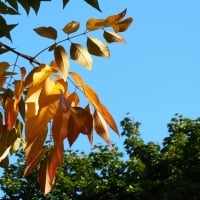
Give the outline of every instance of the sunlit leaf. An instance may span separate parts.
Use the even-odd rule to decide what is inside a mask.
[[[101,12],[102,12],[99,6],[98,0],[83,0],[86,2],[94,8]]]
[[[80,23],[76,21],[71,21],[71,22],[65,25],[63,29],[64,32],[68,34],[75,32],[79,29],[80,25]]]
[[[106,19],[99,19],[91,18],[87,21],[86,25],[86,29],[89,30],[96,30],[104,27],[107,23],[105,20]]]
[[[119,22],[119,23],[112,25],[113,30],[117,33],[118,32],[123,32],[127,30],[130,25],[133,21],[133,18],[128,18],[124,20]]]
[[[43,37],[56,40],[57,36],[57,32],[55,28],[48,26],[50,27],[46,27],[43,26],[33,29],[36,33]]]
[[[108,31],[104,31],[103,35],[105,39],[108,43],[116,42],[125,43],[125,39],[123,37],[116,33]]]
[[[114,15],[110,15],[112,16],[107,17],[105,21],[106,21],[106,25],[109,26],[117,23],[126,15],[127,9],[124,9],[121,13]]]
[[[70,53],[71,59],[75,60],[81,65],[85,67],[90,70],[92,69],[92,58],[88,51],[82,46],[80,44],[72,43],[70,47]]]
[[[15,107],[15,100],[11,98],[6,98],[5,105],[5,120],[8,132],[9,131],[11,131],[16,122],[19,110],[18,107]]]
[[[95,110],[93,117],[94,121],[94,127],[96,131],[98,134],[99,135],[101,136],[108,145],[112,146],[110,139],[109,133],[106,122],[102,116],[99,112]]]
[[[57,46],[54,51],[55,59],[56,63],[58,68],[61,73],[62,77],[66,82],[67,78],[69,67],[69,62],[66,51],[65,51],[64,47],[61,46]]]
[[[96,38],[91,37],[87,37],[87,47],[90,54],[103,57],[108,58],[110,57],[110,53],[109,49],[103,42]]]
[[[78,86],[83,88],[84,86],[84,82],[81,77],[80,75],[75,72],[69,72],[70,76],[74,77],[73,78],[76,82]]]
[[[80,102],[80,100],[76,92],[74,92],[70,94],[67,98],[67,100],[70,106],[71,105],[73,107],[78,106]]]

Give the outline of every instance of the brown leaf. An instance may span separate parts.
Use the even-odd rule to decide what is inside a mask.
[[[71,21],[70,23],[66,24],[64,28],[63,29],[64,32],[68,34],[75,32],[79,29],[80,25],[80,23],[75,21]]]
[[[106,122],[99,112],[95,110],[93,117],[94,121],[94,127],[99,136],[102,137],[106,143],[110,146],[112,146],[110,139],[110,138]]]
[[[119,22],[120,23],[117,23],[113,25],[112,26],[113,30],[117,33],[118,32],[123,32],[127,30],[130,25],[133,21],[133,18],[128,18],[124,20]]]
[[[8,69],[9,65],[9,63],[5,62],[0,62],[0,77],[4,75],[5,71]]]
[[[67,100],[70,106],[71,105],[73,107],[78,106],[80,102],[80,100],[76,92],[74,92],[70,94],[67,98]]]
[[[49,161],[47,157],[41,164],[40,166],[39,173],[39,183],[41,191],[42,191],[43,195],[47,195],[51,190],[54,183],[55,182],[51,182],[50,180],[48,167],[49,165]]]
[[[104,34],[103,35],[106,41],[110,43],[116,42],[125,43],[125,39],[123,37],[116,33],[108,31],[104,31]]]
[[[43,37],[46,37],[47,38],[56,40],[57,36],[57,32],[55,28],[48,26],[50,27],[46,27],[43,26],[33,29],[36,33]]]
[[[80,44],[72,43],[70,49],[70,53],[71,59],[72,59],[76,61],[81,65],[85,67],[90,70],[92,69],[92,62],[93,64],[92,58],[88,51],[82,46]]]
[[[87,47],[90,54],[103,57],[108,58],[110,57],[110,53],[109,49],[103,42],[96,38],[91,37],[87,37]]]
[[[62,77],[66,82],[67,78],[69,67],[69,63],[66,51],[65,50],[62,46],[57,46],[54,51],[55,59],[56,63],[58,68],[61,73]]]

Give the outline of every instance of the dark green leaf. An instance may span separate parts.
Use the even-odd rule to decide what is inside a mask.
[[[36,0],[32,1],[34,0],[29,0],[30,7],[34,10],[36,14],[37,14],[40,7],[41,0]]]
[[[18,10],[18,6],[17,1],[13,0],[15,1],[11,0],[7,0],[8,4],[10,4],[10,6],[12,6],[17,12]]]
[[[69,0],[63,0],[63,10],[67,4],[68,4]]]
[[[102,11],[99,6],[98,0],[83,0],[86,2],[91,6],[101,12],[102,12]]]
[[[19,4],[23,7],[27,14],[28,15],[30,11],[30,7],[31,7],[29,3],[28,4],[27,0],[17,0]]]
[[[6,3],[0,2],[0,13],[3,14],[15,15],[19,14],[16,10],[12,8],[7,6],[7,5],[4,4]]]

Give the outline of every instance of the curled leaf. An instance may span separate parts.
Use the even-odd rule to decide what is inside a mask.
[[[119,23],[112,25],[113,30],[117,33],[118,32],[123,32],[127,30],[130,25],[133,21],[133,18],[128,18],[124,20],[119,22]]]

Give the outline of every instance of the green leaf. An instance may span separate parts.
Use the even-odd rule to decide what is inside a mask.
[[[7,0],[7,3],[11,5],[9,6],[12,6],[17,12],[18,10],[18,6],[17,1],[9,0]]]
[[[16,10],[12,8],[7,6],[7,5],[4,4],[6,3],[0,2],[0,13],[3,14],[15,15],[19,14]]]
[[[30,11],[30,7],[31,7],[29,3],[27,2],[29,1],[21,0],[17,0],[19,4],[23,7],[27,14],[28,15]]]
[[[29,1],[29,3],[31,7],[35,12],[37,14],[40,7],[41,0],[36,0],[32,1]]]
[[[102,12],[102,11],[99,6],[98,0],[84,0],[84,1],[94,8],[101,12]]]

